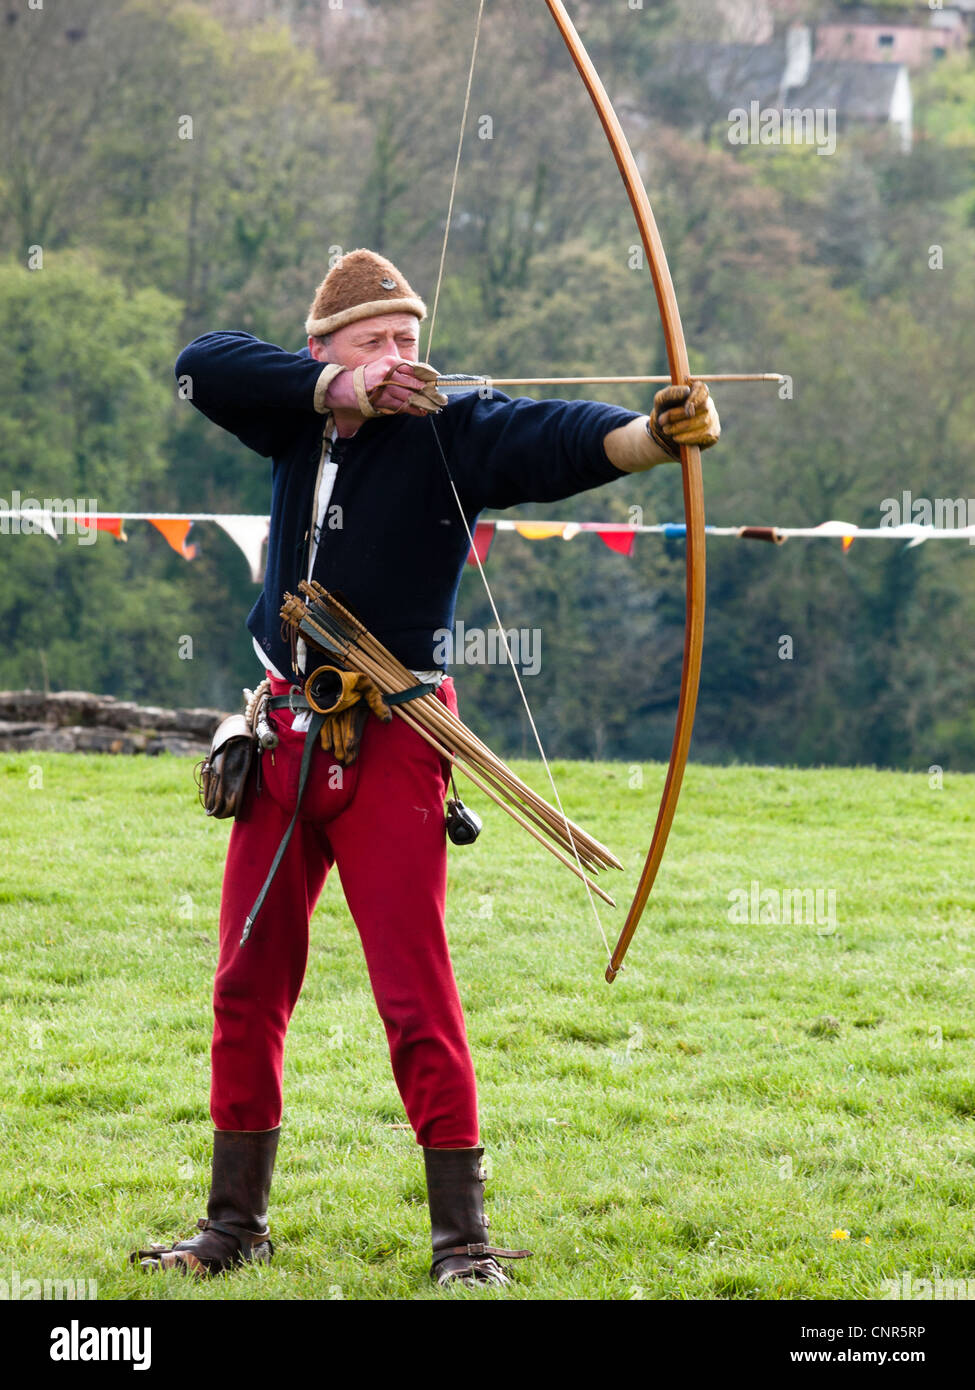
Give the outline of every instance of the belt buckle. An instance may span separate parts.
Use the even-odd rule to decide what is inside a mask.
[[[290,685],[288,693],[288,707],[291,713],[296,716],[303,712],[303,711],[295,707],[294,700],[295,695],[303,696],[304,693],[301,687],[296,685]]]

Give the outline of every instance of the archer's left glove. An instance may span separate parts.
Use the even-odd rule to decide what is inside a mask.
[[[697,381],[690,385],[674,385],[664,388],[655,395],[653,410],[647,422],[647,431],[657,444],[674,459],[679,458],[681,445],[695,445],[703,450],[712,446],[718,441],[721,431],[720,421],[705,382]]]

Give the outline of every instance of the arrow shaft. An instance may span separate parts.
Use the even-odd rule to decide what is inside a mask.
[[[437,377],[437,384],[452,385],[474,384],[500,388],[514,386],[587,385],[611,385],[671,384],[672,378],[668,375],[632,376],[600,376],[505,378],[486,376],[453,376]],[[779,373],[753,373],[749,374],[725,374],[689,375],[686,380],[714,383],[759,382],[781,383],[785,378]]]

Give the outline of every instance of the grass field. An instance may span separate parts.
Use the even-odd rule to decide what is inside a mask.
[[[95,1279],[101,1299],[854,1299],[883,1297],[886,1279],[975,1279],[975,1094],[973,994],[975,778],[850,771],[691,767],[658,885],[618,982],[608,987],[598,930],[580,885],[504,816],[470,798],[487,822],[476,846],[452,849],[448,926],[479,1079],[493,1238],[537,1252],[516,1267],[516,1289],[439,1292],[427,1281],[428,1233],[421,1160],[391,1078],[386,1045],[337,878],[331,880],[315,914],[307,983],[288,1038],[285,1115],[271,1210],[276,1262],[207,1284],[139,1274],[125,1263],[134,1246],[188,1234],[205,1210],[211,1131],[207,1108],[210,993],[227,822],[206,821],[185,760],[30,754],[0,756],[2,1132],[0,1279]],[[613,941],[649,842],[663,770],[604,764],[561,764],[554,770],[569,813],[620,854],[629,871],[612,884],[621,909],[600,911]],[[819,888],[822,911],[785,923],[782,894]],[[537,765],[517,768],[543,790]]]

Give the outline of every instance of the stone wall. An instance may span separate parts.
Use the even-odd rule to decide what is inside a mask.
[[[0,692],[0,751],[49,751],[157,754],[163,752],[200,758],[206,755],[214,730],[226,714],[212,709],[168,709],[146,707],[87,692],[67,691],[47,694],[33,691],[11,692]]]

